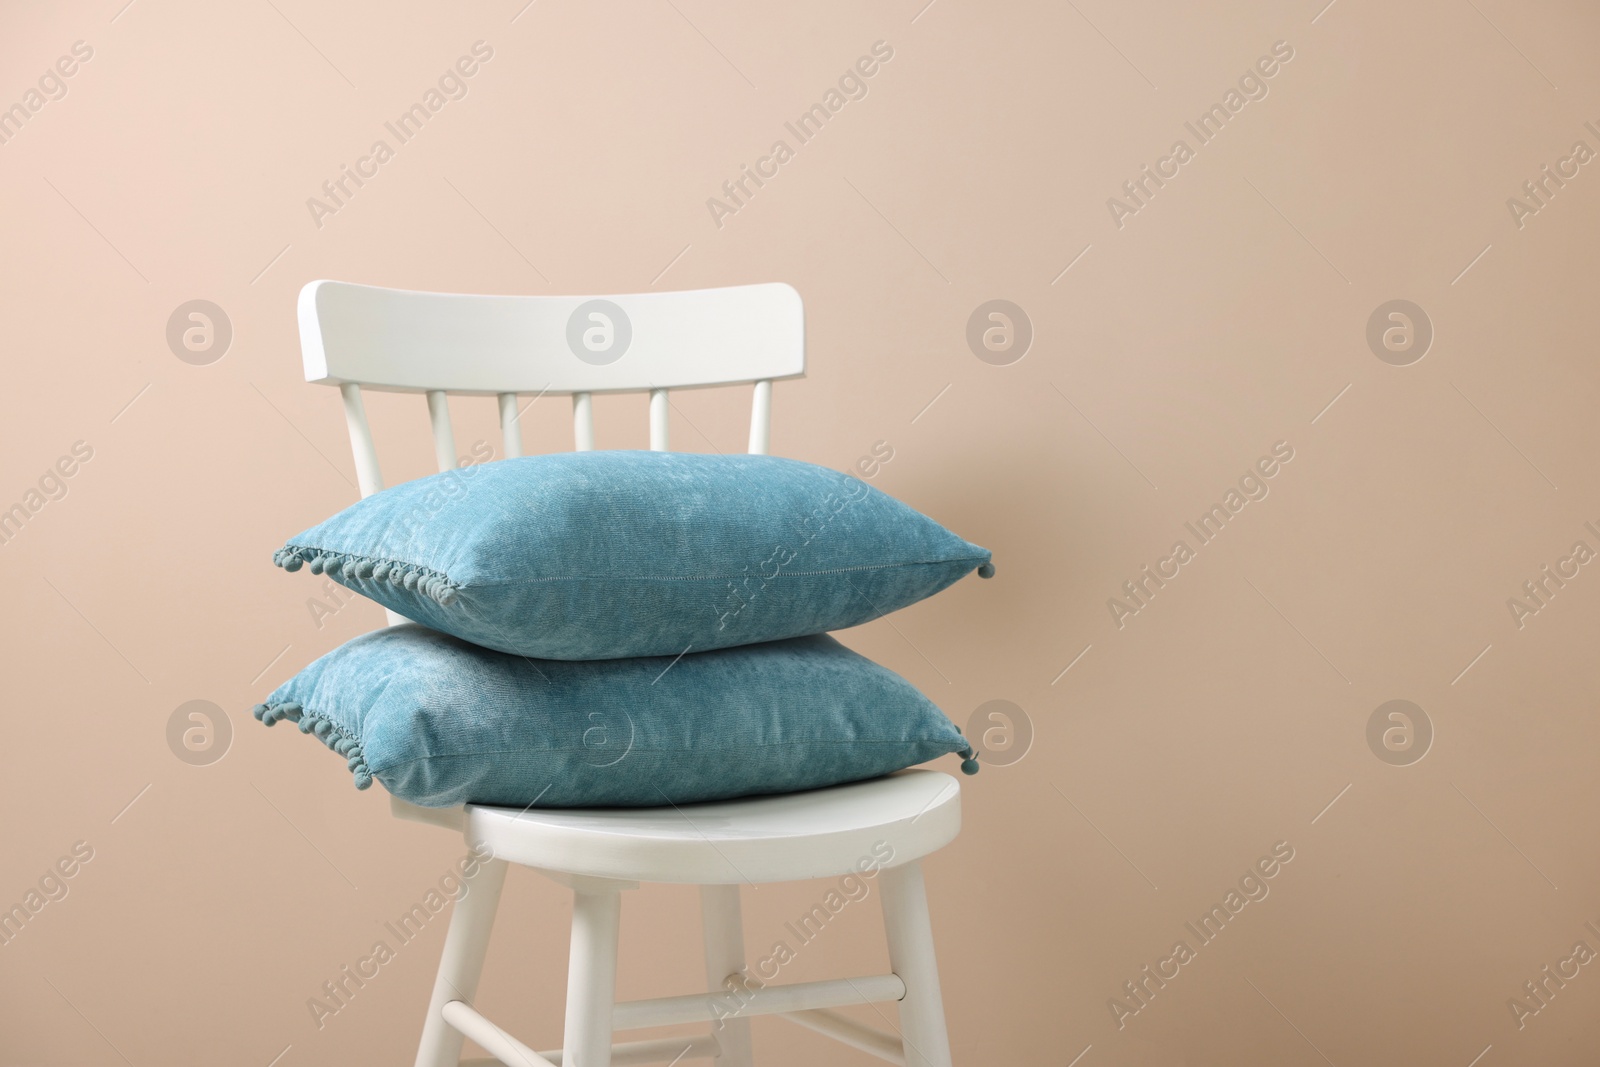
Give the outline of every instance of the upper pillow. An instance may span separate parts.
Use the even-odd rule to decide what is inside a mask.
[[[680,654],[788,638],[853,626],[931,596],[973,570],[991,576],[990,554],[858,479],[804,462],[768,456],[593,450],[511,459],[425,477],[377,493],[293,538],[273,559],[291,572],[303,564],[413,620],[489,649],[546,659],[581,660]]]

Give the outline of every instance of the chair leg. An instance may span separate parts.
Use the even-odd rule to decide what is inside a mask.
[[[563,1045],[562,1067],[611,1067],[612,1027],[621,897],[619,889],[603,887],[575,889]]]
[[[907,987],[899,1011],[906,1067],[951,1067],[951,1057],[935,957],[933,937],[920,862],[913,862],[883,870],[879,876],[880,888],[891,967]]]
[[[462,1034],[445,1022],[442,1013],[444,1005],[451,1000],[470,1002],[474,999],[507,869],[507,861],[492,859],[482,862],[473,877],[464,879],[465,893],[456,903],[447,934],[416,1060],[416,1067],[457,1067],[464,1039]]]
[[[736,885],[706,885],[701,887],[701,905],[708,987],[713,992],[722,990],[727,976],[743,971],[745,967],[740,887]],[[721,1050],[717,1060],[719,1067],[753,1067],[753,1052],[750,1021],[746,1019],[724,1020],[715,1034]]]

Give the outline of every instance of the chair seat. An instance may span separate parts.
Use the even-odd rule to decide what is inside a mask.
[[[960,829],[960,785],[954,777],[940,772],[912,770],[873,780],[813,791],[661,808],[623,809],[519,809],[470,805],[447,814],[395,803],[396,815],[464,829],[470,839],[485,841],[499,859],[563,874],[629,881],[710,885],[787,881],[843,875],[866,863],[887,868],[925,856],[950,842]]]

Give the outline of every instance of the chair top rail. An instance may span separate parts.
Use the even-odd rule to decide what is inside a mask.
[[[804,374],[804,324],[800,296],[789,284],[771,283],[686,291],[599,296],[488,295],[421,292],[322,280],[309,283],[300,291],[298,311],[306,380],[326,384],[354,383],[373,390],[491,395],[505,393],[603,393],[723,385],[797,377]]]

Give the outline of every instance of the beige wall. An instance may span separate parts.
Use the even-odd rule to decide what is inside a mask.
[[[242,4],[110,0],[0,8],[0,106],[18,102],[80,40],[93,55],[0,146],[0,306],[6,369],[0,506],[42,504],[0,551],[6,597],[0,904],[17,903],[78,842],[93,855],[0,954],[0,1064],[408,1063],[445,921],[440,918],[319,1031],[305,1003],[446,872],[460,843],[389,817],[380,789],[359,795],[320,744],[254,724],[246,710],[279,680],[382,618],[364,602],[314,620],[318,579],[274,570],[271,549],[356,496],[336,398],[301,381],[293,297],[314,277],[463,292],[592,293],[788,280],[807,300],[810,375],[777,388],[775,451],[843,469],[884,440],[895,452],[876,484],[995,551],[999,574],[845,635],[851,645],[906,674],[962,723],[986,700],[1014,701],[1036,733],[1026,757],[966,781],[966,832],[929,865],[953,1040],[960,1063],[1216,1064],[1593,1063],[1600,966],[1586,965],[1520,1026],[1507,1001],[1582,943],[1600,952],[1596,681],[1600,565],[1584,565],[1538,612],[1516,620],[1507,601],[1581,542],[1600,551],[1593,295],[1600,166],[1580,166],[1535,214],[1506,203],[1580,142],[1600,152],[1599,14],[1582,3],[1234,4],[716,3]],[[565,943],[562,891],[514,874],[482,1002],[538,1045],[558,1042]],[[649,887],[628,900],[622,995],[686,991],[699,975],[693,891]],[[883,967],[874,905],[853,908],[793,965],[798,977]],[[192,699],[223,706],[235,735],[221,762],[190,766],[168,746],[168,719]],[[968,348],[968,317],[994,298],[1021,306],[1035,335],[1023,359],[997,366]],[[425,474],[431,459],[419,400],[372,402],[392,478]],[[1393,366],[1368,348],[1368,317],[1402,298],[1423,308],[1435,336],[1421,361]],[[195,366],[168,348],[168,316],[197,298],[222,307],[234,334],[222,359]],[[736,451],[744,437],[744,395],[684,395],[679,444]],[[384,129],[480,39],[494,54],[409,144]],[[784,129],[880,40],[894,55],[809,144]],[[1294,855],[1210,945],[1186,931],[1278,843]],[[1434,737],[1421,762],[1368,745],[1368,719],[1395,698],[1420,706]],[[1185,530],[1280,442],[1293,454],[1209,544]],[[1186,129],[1276,45],[1292,54],[1207,144]],[[777,1022],[757,1024],[765,1064],[870,1062]],[[801,884],[748,895],[749,937],[763,948],[821,891]],[[305,202],[383,137],[395,153],[337,212],[315,219]],[[706,200],[783,138],[796,152],[736,213],[716,219]],[[1108,1001],[1184,939],[1195,956],[1120,1028]],[[1183,538],[1194,555],[1132,616],[1107,604]],[[600,403],[602,443],[642,446],[644,404]],[[1143,204],[1107,205],[1144,165],[1178,168]],[[564,401],[531,408],[537,448],[566,445]],[[491,404],[457,404],[462,442],[493,436]],[[63,497],[27,495],[81,441]],[[1193,158],[1161,164],[1181,137]]]

